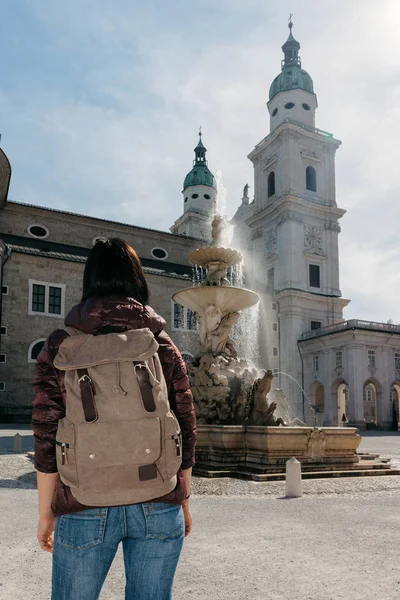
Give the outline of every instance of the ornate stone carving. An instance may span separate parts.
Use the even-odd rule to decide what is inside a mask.
[[[212,238],[211,247],[220,247],[222,244],[222,239],[225,228],[224,218],[217,214],[212,221]]]
[[[266,232],[266,242],[265,246],[267,253],[271,253],[277,250],[277,230],[278,229],[274,228]]]
[[[324,431],[320,429],[314,429],[308,433],[307,447],[305,455],[314,461],[322,460],[325,456],[325,451],[327,440],[326,435]]]
[[[214,354],[225,354],[237,358],[237,353],[234,340],[230,337],[230,333],[233,326],[239,320],[239,312],[229,313],[223,316],[215,306],[211,305],[205,310],[203,315],[197,315],[200,322],[200,339],[203,352]]]
[[[312,225],[306,224],[304,226],[304,244],[306,248],[311,248],[322,249],[322,228]]]
[[[256,230],[252,232],[252,238],[253,240],[262,237],[262,230],[258,229],[260,230]]]
[[[278,225],[279,225],[286,221],[287,220],[292,220],[299,223],[303,223],[303,221],[302,216],[298,213],[294,211],[286,211],[280,215],[279,216],[277,221]]]
[[[268,158],[263,166],[263,170],[264,174],[269,174],[266,172],[269,172],[272,166],[277,162],[278,156],[279,155],[275,154]]]
[[[335,231],[336,232],[340,232],[341,230],[341,229],[340,225],[336,222],[325,222],[324,224],[324,228],[327,230]]]
[[[321,161],[316,153],[308,150],[302,150],[301,153],[302,157],[307,160],[311,160],[315,162],[320,163]]]
[[[286,424],[282,418],[276,418],[273,414],[277,408],[277,402],[268,403],[267,396],[270,391],[273,378],[274,377],[271,370],[267,370],[262,378],[256,379],[249,393],[248,412],[249,412],[248,425],[265,426],[277,426],[281,425],[285,426]]]

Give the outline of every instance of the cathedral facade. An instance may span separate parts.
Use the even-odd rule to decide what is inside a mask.
[[[248,157],[254,165],[254,198],[250,199],[246,185],[241,203],[232,220],[235,230],[234,244],[244,255],[246,286],[259,293],[261,300],[256,319],[257,366],[274,369],[276,385],[287,394],[293,415],[317,425],[339,425],[345,422],[361,427],[394,427],[397,422],[400,387],[400,327],[395,325],[343,319],[343,310],[349,302],[341,295],[339,273],[339,246],[340,220],[345,211],[337,206],[335,186],[335,154],[341,143],[331,134],[316,127],[317,99],[311,77],[302,67],[299,55],[300,45],[293,36],[290,22],[290,35],[282,48],[284,55],[280,72],[271,85],[267,104],[270,117],[270,133],[256,145]],[[182,214],[168,233],[72,213],[7,201],[7,193],[11,170],[6,156],[0,152],[0,252],[2,256],[0,319],[0,421],[29,421],[34,363],[48,333],[62,325],[66,312],[80,300],[84,263],[91,247],[98,238],[115,236],[123,238],[136,249],[143,263],[151,291],[151,305],[166,319],[167,329],[188,360],[195,354],[198,334],[195,314],[172,302],[171,297],[177,291],[192,284],[193,270],[187,259],[189,252],[209,242],[212,218],[216,210],[217,191],[214,177],[208,165],[207,152],[200,134],[192,168],[184,180]],[[245,320],[241,328],[246,335]]]

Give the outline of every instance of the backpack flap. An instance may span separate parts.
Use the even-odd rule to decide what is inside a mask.
[[[57,369],[66,371],[75,370],[116,362],[135,362],[146,361],[156,353],[159,346],[149,328],[133,330],[122,333],[113,333],[95,336],[90,334],[75,335],[67,338],[62,343],[54,360],[54,365]]]

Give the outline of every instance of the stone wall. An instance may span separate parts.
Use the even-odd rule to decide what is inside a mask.
[[[66,285],[65,310],[66,315],[71,307],[80,301],[84,263],[73,262],[17,253],[13,253],[4,266],[4,285],[8,286],[8,295],[3,295],[2,326],[7,327],[7,335],[1,337],[1,353],[6,354],[6,363],[0,363],[0,381],[5,381],[5,391],[0,392],[0,420],[9,418],[29,420],[29,411],[25,408],[30,406],[33,396],[32,382],[35,364],[28,362],[28,351],[34,341],[46,338],[52,331],[63,326],[64,318],[38,315],[29,315],[29,279],[50,283]],[[182,351],[190,351],[196,344],[197,332],[174,332],[172,325],[172,309],[171,296],[177,291],[187,286],[186,280],[165,276],[147,275],[151,294],[150,303],[156,311],[164,317],[167,323],[166,328]]]
[[[172,234],[99,219],[36,207],[9,202],[1,214],[1,232],[34,239],[28,234],[28,227],[33,224],[44,225],[50,232],[46,239],[52,242],[86,248],[91,248],[95,237],[120,237],[132,245],[142,258],[154,258],[150,251],[157,246],[166,250],[168,254],[167,260],[172,263],[187,264],[187,255],[194,250],[205,243],[192,238]],[[159,261],[162,269],[163,260]],[[157,221],[153,224],[157,227]]]

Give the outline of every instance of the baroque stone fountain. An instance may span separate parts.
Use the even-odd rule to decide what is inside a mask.
[[[284,424],[282,419],[277,420],[272,416],[277,404],[269,405],[265,397],[270,389],[273,376],[270,370],[260,378],[256,369],[248,364],[246,360],[238,358],[235,341],[231,338],[231,330],[238,321],[240,311],[256,304],[260,297],[252,291],[231,286],[227,276],[229,269],[239,264],[242,260],[241,254],[237,251],[221,247],[224,223],[221,217],[215,216],[212,226],[212,246],[193,251],[188,258],[194,264],[206,269],[206,277],[201,287],[188,288],[175,294],[173,300],[195,312],[200,325],[200,353],[188,367],[196,409],[198,424],[213,424],[228,425],[248,423],[266,425]]]
[[[307,426],[298,419],[290,422],[287,407],[287,398],[279,390],[271,390],[274,378],[271,370],[259,371],[245,359],[238,356],[235,342],[231,335],[232,329],[239,319],[241,310],[251,307],[259,302],[259,295],[249,290],[231,286],[227,273],[242,261],[242,255],[237,251],[222,246],[223,231],[225,226],[223,218],[217,215],[212,222],[212,242],[210,246],[196,250],[188,256],[192,264],[204,268],[206,275],[202,285],[185,289],[172,296],[175,302],[195,312],[199,323],[199,351],[188,369],[195,404],[198,426],[198,440],[196,448],[196,473],[205,476],[235,476],[259,480],[282,478],[286,461],[294,456],[302,462],[304,476],[323,476],[341,473],[348,474],[354,471],[364,474],[366,464],[361,465],[356,451],[361,440],[356,428],[345,427],[319,428]]]

